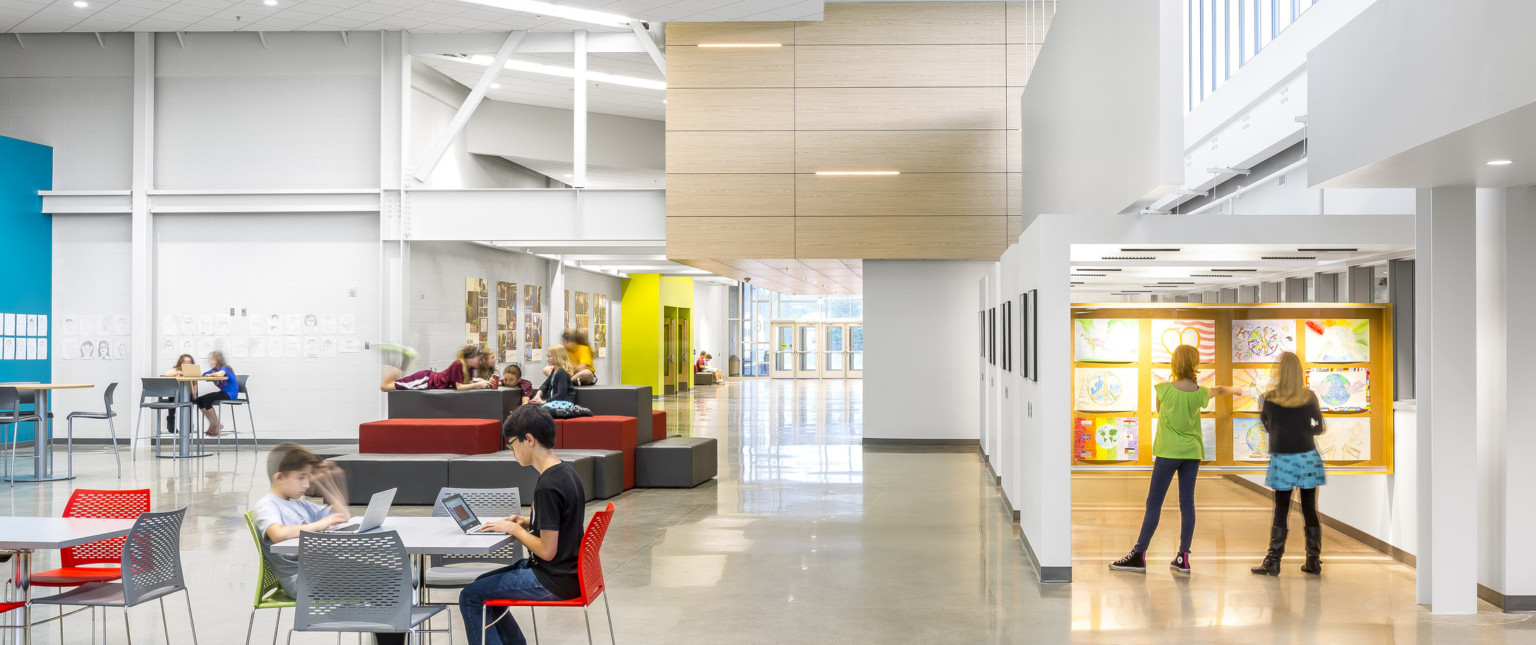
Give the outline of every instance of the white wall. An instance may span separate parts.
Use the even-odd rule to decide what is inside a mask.
[[[1075,0],[1061,3],[1052,22],[1049,43],[1042,50],[1022,97],[1023,181],[1023,216],[1026,227],[1035,215],[1043,213],[1117,213],[1144,199],[1149,201],[1182,182],[1179,92],[1163,93],[1164,84],[1180,84],[1179,77],[1163,78],[1161,59],[1169,42],[1181,42],[1176,20],[1167,34],[1160,11],[1182,11],[1182,3],[1103,0]]]
[[[467,88],[427,65],[413,60],[410,99],[410,128],[408,134],[406,164],[408,168],[417,167],[421,157],[441,133],[446,130],[452,118],[469,93]],[[467,146],[469,130],[467,126],[459,132],[428,179],[422,186],[429,188],[543,188],[548,185],[544,176],[496,157],[471,154]],[[489,109],[495,102],[487,99],[482,102],[476,113]]]
[[[1503,586],[1494,589],[1509,596],[1536,597],[1536,554],[1530,547],[1536,540],[1536,513],[1529,512],[1530,491],[1536,490],[1536,469],[1529,467],[1526,457],[1536,451],[1536,433],[1522,423],[1508,421],[1521,418],[1509,413],[1509,408],[1523,404],[1517,393],[1536,392],[1536,375],[1528,368],[1536,359],[1536,349],[1526,342],[1506,343],[1503,353],[1505,368],[1503,378],[1491,382],[1479,379],[1480,389],[1502,387],[1515,397],[1504,399],[1503,453],[1494,457],[1502,460],[1505,483],[1501,504],[1488,509],[1487,513],[1497,513],[1503,520],[1503,540],[1492,540],[1493,547],[1503,547]],[[1536,255],[1529,251],[1536,242],[1536,188],[1520,187],[1505,191],[1506,214],[1502,240],[1505,245],[1503,295],[1491,294],[1490,300],[1500,299],[1506,319],[1505,340],[1516,337],[1527,322],[1536,318],[1536,300],[1531,299],[1529,284],[1522,279],[1536,274]]]
[[[715,358],[710,361],[711,367],[720,369],[723,374],[727,372],[730,349],[728,345],[729,315],[728,303],[730,287],[719,284],[712,284],[695,281],[694,288],[694,305],[692,313],[693,346],[696,351],[705,351],[711,353]]]
[[[63,327],[65,317],[128,315],[131,310],[129,215],[73,215],[53,217],[53,314],[51,318],[55,343],[51,357],[54,382],[94,384],[96,388],[79,390],[60,390],[53,394],[52,403],[62,416],[76,410],[100,411],[105,387],[112,382],[119,383],[113,408],[119,413],[118,438],[126,440],[137,402],[129,399],[129,387],[132,376],[126,355],[105,360],[78,360],[79,344],[85,340],[128,340],[114,333],[98,334],[93,324],[90,330],[81,329],[77,323],[74,335],[66,335]],[[76,425],[76,437],[108,437],[109,433],[106,422],[82,421]]]
[[[865,437],[872,439],[901,439],[978,440],[981,418],[975,405],[976,311],[981,307],[975,286],[992,262],[866,260],[864,264],[865,373]],[[917,356],[929,366],[931,378],[925,379],[921,394],[914,394],[910,367]]]
[[[1508,368],[1506,299],[1507,295],[1506,256],[1507,213],[1503,190],[1481,189],[1477,191],[1476,233],[1477,369],[1477,497],[1478,539],[1477,578],[1480,583],[1499,591],[1506,588],[1504,565],[1505,546],[1506,462],[1506,448],[1508,384],[1506,378]]]
[[[501,250],[463,242],[412,242],[409,249],[408,334],[406,341],[421,352],[418,369],[443,370],[465,343],[464,299],[466,278],[484,278],[487,282],[490,308],[495,309],[495,282],[516,282],[519,293],[517,339],[520,357],[523,349],[524,310],[521,295],[526,284],[544,286],[544,348],[559,343],[560,321],[551,320],[551,303],[564,295],[550,290],[553,273],[552,262],[532,255]],[[600,380],[605,383],[618,383],[620,349],[619,302],[622,295],[620,278],[566,268],[566,290],[606,294],[610,300],[609,345],[606,355],[595,359]],[[542,362],[519,361],[525,377],[537,387],[542,381]]]
[[[156,45],[156,135],[155,186],[162,189],[300,188],[378,188],[380,173],[380,33],[355,32],[347,45],[333,32],[267,32],[265,46],[255,33],[188,32],[184,50],[173,33],[159,34]]]
[[[132,69],[132,34],[102,34],[102,45],[91,33],[70,34],[27,34],[25,49],[13,38],[0,39],[0,135],[54,147],[54,185],[55,190],[126,189],[130,184]]]
[[[466,128],[468,149],[477,154],[510,156],[571,163],[574,151],[573,143],[573,110],[518,104],[487,100],[477,109]],[[595,113],[588,113],[588,161],[590,165],[661,171],[665,169],[665,125],[662,121]]]

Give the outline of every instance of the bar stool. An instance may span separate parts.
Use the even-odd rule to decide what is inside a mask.
[[[191,401],[181,402],[176,401],[180,385],[174,377],[148,377],[141,379],[141,398],[139,406],[139,412],[130,446],[131,453],[136,460],[136,448],[145,409],[157,411],[194,407],[195,403]],[[155,423],[156,430],[154,438],[156,454],[159,454],[162,437],[158,431],[159,421],[157,416]],[[198,440],[201,441],[202,433],[198,432]],[[168,397],[171,401],[160,401]],[[192,433],[191,427],[185,430]]]
[[[7,444],[8,455],[5,479],[13,486],[14,482],[14,460],[19,432],[19,424],[30,422],[40,431],[41,419],[35,412],[27,413],[21,410],[21,395],[16,387],[0,387],[0,427],[10,425],[10,432]],[[5,436],[0,433],[0,440],[4,440]]]
[[[247,411],[253,450],[257,450],[257,440],[254,428],[254,421],[250,406],[250,397],[247,387],[247,375],[237,374],[236,377],[238,389],[237,398],[224,400],[216,402],[221,406],[243,406]],[[235,448],[238,452],[238,437],[241,433],[238,429],[237,417],[232,411],[230,417],[232,428],[228,433],[233,437]],[[223,432],[221,432],[216,442],[216,447],[221,453]]]
[[[67,417],[67,476],[73,478],[72,463],[72,456],[74,452],[72,447],[73,433],[73,423],[75,419],[95,419],[108,421],[112,444],[111,451],[117,463],[117,476],[121,478],[121,466],[117,439],[113,419],[117,416],[112,406],[115,389],[119,383],[113,382],[107,386],[104,392],[104,412],[82,411],[71,412]]]

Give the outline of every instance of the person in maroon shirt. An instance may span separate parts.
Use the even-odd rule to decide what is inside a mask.
[[[472,377],[476,370],[481,368],[485,362],[486,352],[485,348],[475,345],[467,345],[458,352],[455,360],[443,371],[422,370],[409,375],[400,375],[397,368],[386,376],[381,386],[382,391],[403,390],[453,389],[459,390],[482,389],[492,387],[492,382],[482,378]]]
[[[503,373],[500,386],[510,388],[522,390],[523,403],[527,403],[534,395],[534,389],[530,381],[522,378],[522,371],[520,366],[514,363],[507,365]]]

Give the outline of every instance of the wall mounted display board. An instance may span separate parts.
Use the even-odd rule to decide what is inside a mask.
[[[1243,392],[1234,397],[1216,397],[1202,411],[1202,433],[1206,452],[1205,469],[1235,473],[1262,473],[1269,459],[1268,436],[1258,418],[1264,392],[1272,386],[1272,373],[1282,352],[1293,351],[1301,358],[1307,386],[1319,396],[1327,430],[1317,437],[1317,447],[1331,473],[1390,474],[1393,469],[1392,310],[1387,304],[1194,304],[1118,303],[1073,306],[1071,322],[1073,361],[1071,460],[1075,471],[1149,470],[1158,418],[1154,385],[1170,379],[1172,350],[1183,343],[1196,347],[1200,354],[1200,385],[1233,385]],[[1035,313],[1027,296],[1023,318],[1032,319]],[[1033,351],[1031,336],[1025,335],[1026,353]]]
[[[1010,301],[1005,301],[1002,305],[1003,318],[1002,321],[1002,369],[1005,371],[1012,371],[1012,305]]]

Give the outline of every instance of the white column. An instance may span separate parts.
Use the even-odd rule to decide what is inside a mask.
[[[1475,405],[1477,389],[1476,236],[1476,191],[1471,187],[1420,189],[1417,198],[1416,329],[1415,333],[1419,508],[1418,521],[1417,600],[1438,614],[1468,614],[1477,612],[1477,410]]]
[[[562,254],[553,263],[553,270],[548,294],[551,306],[547,310],[549,314],[544,323],[545,343],[546,349],[560,342],[560,336],[565,330],[564,320],[565,312],[566,268]]]
[[[573,35],[574,39],[574,74],[573,139],[573,177],[571,185],[578,188],[583,188],[587,186],[587,53],[587,32],[583,30],[576,30]]]
[[[1536,553],[1529,546],[1536,541],[1536,515],[1529,510],[1530,492],[1536,484],[1536,469],[1530,468],[1524,459],[1536,446],[1536,434],[1513,415],[1507,414],[1504,432],[1503,456],[1505,477],[1502,506],[1494,511],[1503,517],[1503,539],[1499,541],[1504,551],[1504,588],[1498,590],[1507,597],[1536,597]],[[1536,188],[1527,186],[1507,189],[1504,245],[1505,277],[1503,298],[1506,320],[1522,326],[1536,316],[1536,301],[1530,297],[1530,284],[1523,279],[1536,274],[1536,255],[1528,251],[1536,244]],[[1504,403],[1508,409],[1519,405],[1520,396],[1536,389],[1536,376],[1528,367],[1536,358],[1536,347],[1517,340],[1520,329],[1506,328],[1507,343],[1504,348],[1507,376],[1504,386],[1511,395]]]
[[[155,244],[148,192],[154,188],[155,33],[137,32],[134,36],[133,64],[131,210],[131,292],[130,377],[125,394],[120,401],[130,402],[139,400],[141,385],[138,377],[154,374],[155,349],[154,342],[157,321],[155,302]]]

